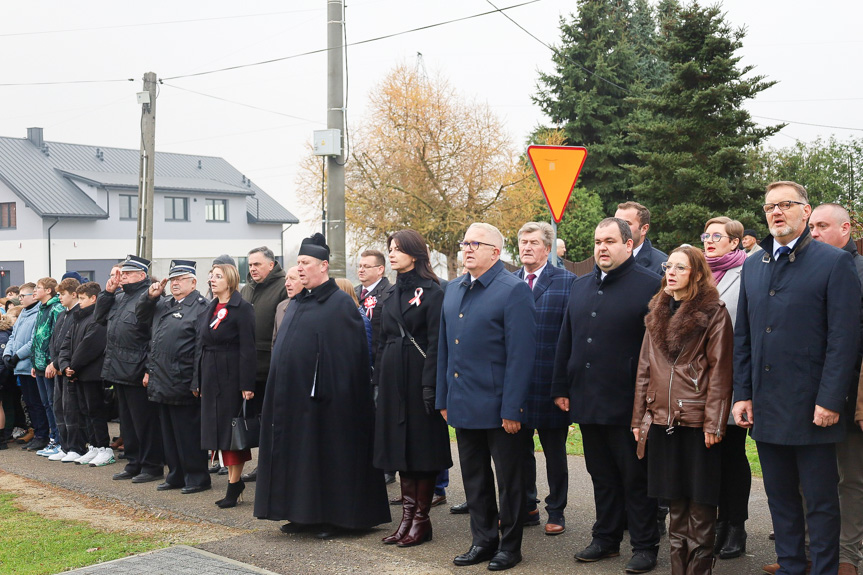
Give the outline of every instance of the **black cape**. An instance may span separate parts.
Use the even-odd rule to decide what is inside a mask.
[[[372,467],[374,410],[371,392],[367,342],[364,324],[351,298],[339,290],[333,279],[311,290],[303,290],[288,307],[274,346],[264,401],[254,515],[259,519],[284,520],[304,524],[329,524],[350,529],[363,529],[391,521],[383,473]]]

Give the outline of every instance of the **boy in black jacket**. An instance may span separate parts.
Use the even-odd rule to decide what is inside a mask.
[[[93,314],[97,297],[102,290],[97,282],[87,282],[77,288],[79,307],[72,315],[74,322],[61,348],[58,366],[67,378],[69,385],[77,386],[78,408],[82,415],[86,429],[90,450],[86,455],[93,453],[93,457],[82,463],[95,467],[107,465],[115,462],[113,450],[109,447],[110,439],[107,423],[107,405],[104,399],[104,388],[101,374],[107,340],[107,328],[95,322]],[[68,452],[61,462],[70,462],[81,459],[81,454],[73,458],[76,452]]]
[[[58,370],[58,359],[61,346],[73,323],[72,312],[77,308],[78,300],[76,290],[80,284],[76,278],[66,278],[61,281],[56,288],[60,303],[65,309],[56,317],[48,348],[48,361],[45,370],[45,377],[54,381],[54,398],[53,409],[58,431],[57,450],[52,453],[36,452],[46,455],[50,461],[61,461],[65,456],[68,449],[76,447],[83,448],[85,442],[80,427],[80,417],[77,409],[67,409],[68,404],[77,401],[69,396],[70,392],[74,393],[75,389],[68,386],[65,376]]]

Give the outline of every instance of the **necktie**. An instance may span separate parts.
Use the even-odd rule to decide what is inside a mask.
[[[527,276],[529,289],[530,288],[532,290],[534,285],[534,281],[537,277],[536,274],[531,273]]]
[[[368,291],[366,288],[363,288],[360,295],[360,298],[359,298],[361,302],[365,300],[369,292]]]
[[[777,260],[781,255],[786,254],[784,255],[790,254],[791,250],[792,249],[787,246],[780,246],[777,251]]]

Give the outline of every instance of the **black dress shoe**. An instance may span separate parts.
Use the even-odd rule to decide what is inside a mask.
[[[453,559],[453,563],[458,566],[465,566],[472,565],[491,560],[496,554],[496,549],[492,547],[484,547],[472,545],[468,551],[463,554],[457,556]]]
[[[125,470],[120,472],[113,475],[112,478],[114,480],[124,480],[131,479],[135,477],[135,475],[128,472],[128,471]]]
[[[633,552],[632,557],[625,567],[625,573],[645,573],[654,569],[657,564],[657,552],[646,550],[637,550]]]
[[[146,473],[141,473],[132,478],[132,483],[136,484],[150,482],[162,479],[165,476],[162,474],[158,475]]]
[[[209,490],[213,487],[210,483],[205,485],[201,485],[187,486],[181,488],[181,494],[190,494],[197,493]]]
[[[510,569],[519,563],[522,559],[521,553],[516,551],[497,551],[487,567],[491,571],[498,571]]]
[[[285,534],[293,534],[307,532],[312,530],[320,526],[298,523],[290,522],[285,524],[280,527],[280,531]]]
[[[207,471],[211,474],[215,474],[219,472],[222,467],[221,466],[217,461],[216,463],[211,466]]]
[[[599,543],[593,542],[590,545],[581,551],[575,554],[575,559],[584,562],[594,562],[606,558],[619,556],[619,547],[602,547]]]
[[[174,485],[166,482],[162,482],[164,483],[161,483],[156,487],[157,491],[165,491],[179,489],[183,488],[183,486]]]
[[[255,482],[257,477],[257,469],[254,470],[248,473],[242,475],[241,478],[244,482]]]
[[[450,507],[450,514],[465,514],[469,513],[467,502],[465,502],[460,504],[454,505]]]
[[[718,549],[718,555],[721,560],[736,558],[745,553],[746,547],[746,540],[747,536],[743,523],[739,524],[729,524],[726,540],[723,546]]]

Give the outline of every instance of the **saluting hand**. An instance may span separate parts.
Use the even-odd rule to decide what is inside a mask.
[[[154,282],[150,287],[148,291],[150,299],[156,299],[164,293],[164,289],[167,283],[167,277],[159,282]]]

